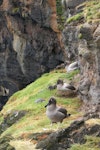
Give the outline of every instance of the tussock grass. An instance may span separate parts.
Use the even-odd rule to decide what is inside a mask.
[[[10,144],[15,147],[16,147],[16,150],[36,150],[35,148],[35,144],[34,146],[30,141],[26,141],[22,140],[24,141],[18,140],[14,140],[16,141],[11,141]]]
[[[91,125],[100,124],[100,119],[92,118],[86,121],[87,126],[88,125]]]
[[[83,11],[81,13],[77,13],[77,14],[69,18],[68,18],[66,22],[69,23],[78,21],[83,18],[84,18],[85,22],[91,23],[95,23],[94,22],[100,23],[100,1],[98,0],[90,0],[92,1],[88,1],[82,4],[82,5],[86,7],[83,8]]]
[[[86,7],[84,8],[84,12],[85,20],[88,22],[99,22],[100,24],[100,1],[98,0],[91,0],[93,1],[86,2]]]
[[[88,136],[86,136],[87,143],[86,141],[86,143],[81,145],[79,144],[75,144],[69,149],[72,150],[99,150],[100,148],[100,144],[99,146],[100,142],[100,137]]]
[[[83,18],[83,13],[79,13],[67,19],[67,23],[74,22],[74,21],[78,21]]]

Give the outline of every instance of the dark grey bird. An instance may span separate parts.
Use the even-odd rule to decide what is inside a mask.
[[[57,85],[52,85],[48,86],[49,91],[50,90],[53,90],[57,88]]]
[[[56,103],[57,103],[55,98],[53,97],[50,98],[48,104],[44,107],[47,107],[46,114],[49,119],[50,119],[51,123],[55,123],[59,122],[61,123],[64,121],[62,120],[70,116],[72,114],[67,114],[67,110],[64,108],[57,106]]]

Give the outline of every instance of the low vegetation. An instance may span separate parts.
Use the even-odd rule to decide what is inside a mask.
[[[48,119],[45,114],[45,110],[44,106],[45,106],[48,100],[51,96],[55,96],[57,100],[59,105],[66,107],[66,108],[72,115],[69,119],[64,121],[63,126],[64,127],[68,126],[72,121],[80,115],[81,114],[78,114],[77,110],[80,106],[80,100],[76,97],[72,98],[58,97],[56,91],[56,89],[51,91],[48,88],[49,85],[54,85],[56,82],[58,78],[64,79],[65,80],[69,82],[72,80],[73,76],[79,72],[77,71],[75,71],[67,74],[66,72],[55,70],[57,71],[52,71],[51,73],[47,73],[42,76],[42,77],[38,79],[34,82],[26,87],[26,88],[14,94],[10,99],[3,109],[2,112],[5,116],[8,113],[12,112],[14,110],[26,110],[27,112],[27,114],[14,125],[7,129],[2,135],[11,134],[15,137],[18,137],[22,135],[20,134],[27,133],[38,132],[42,130],[44,130],[44,128],[48,128],[48,125],[50,125],[50,123]],[[41,103],[37,103],[34,101],[41,98],[45,100],[45,101]],[[53,129],[56,127],[52,128]]]
[[[100,142],[100,137],[88,136],[86,136],[86,138],[87,142],[85,144],[79,145],[81,144],[76,144],[71,147],[70,150],[99,150],[100,148],[100,144],[99,146]]]
[[[78,21],[84,17],[83,14],[84,13],[79,13],[67,19],[67,23],[74,22],[74,21]]]
[[[91,1],[90,1],[86,3],[86,7],[84,9],[84,15],[87,22],[99,22],[100,24],[100,1],[98,0],[94,0],[96,1],[93,0]]]
[[[65,128],[69,126],[73,121],[81,116],[82,116],[82,112],[78,111],[82,103],[77,97],[69,98],[63,97],[59,97],[57,94],[56,89],[52,90],[49,90],[48,87],[50,85],[54,85],[56,82],[58,78],[63,79],[67,82],[70,82],[73,78],[74,76],[78,74],[78,71],[74,71],[70,73],[67,73],[63,70],[56,70],[49,73],[47,73],[42,76],[34,82],[23,89],[24,90],[19,91],[12,96],[2,110],[0,116],[0,122],[2,122],[3,118],[3,116],[5,116],[15,110],[24,110],[27,112],[26,115],[19,120],[14,124],[11,126],[1,134],[1,137],[8,135],[13,135],[11,136],[15,139],[10,142],[12,146],[16,147],[16,150],[20,148],[20,150],[31,149],[31,147],[35,147],[36,142],[32,144],[27,137],[32,134],[34,133],[43,132],[50,132],[52,129],[53,131],[57,130],[58,125],[54,124],[51,128],[50,126],[50,122],[46,116],[45,111],[46,111],[44,106],[46,105],[48,100],[51,96],[55,96],[57,100],[58,105],[60,105],[64,107],[68,110],[68,112],[72,114],[70,118],[65,119],[60,128]],[[84,145],[74,145],[71,150],[76,150],[80,149],[84,150],[83,146],[85,146],[86,150],[88,150],[89,144],[91,144],[88,139],[86,144]],[[45,100],[45,101],[41,103],[37,103],[34,101],[41,98]],[[97,145],[97,142],[94,140],[97,138],[91,140],[94,141],[96,144],[93,146],[97,149],[94,150],[98,150]]]
[[[100,23],[100,1],[98,0],[94,0],[96,1],[92,0],[87,2],[86,2],[81,5],[86,6],[84,7],[82,12],[75,15],[67,19],[67,23],[69,23],[81,20],[83,17],[85,21],[86,22],[90,22],[88,23],[96,22]]]
[[[56,0],[56,6],[57,16],[58,28],[59,30],[63,30],[64,26],[65,19],[64,12],[64,8],[62,7],[61,0]]]

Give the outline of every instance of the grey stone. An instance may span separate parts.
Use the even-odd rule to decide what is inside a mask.
[[[66,0],[67,7],[72,8],[70,7],[75,7],[82,3],[86,1],[87,0]]]
[[[40,99],[35,100],[35,103],[41,103],[45,101],[45,100],[40,98]]]
[[[8,129],[6,128],[9,128],[11,126],[24,116],[25,116],[26,112],[27,111],[22,110],[20,111],[12,110],[14,111],[10,112],[4,116],[4,120],[1,122],[0,127],[0,133],[4,132],[4,131]]]

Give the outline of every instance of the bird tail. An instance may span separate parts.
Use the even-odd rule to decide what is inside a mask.
[[[71,114],[67,114],[66,117],[72,116],[71,115]]]

